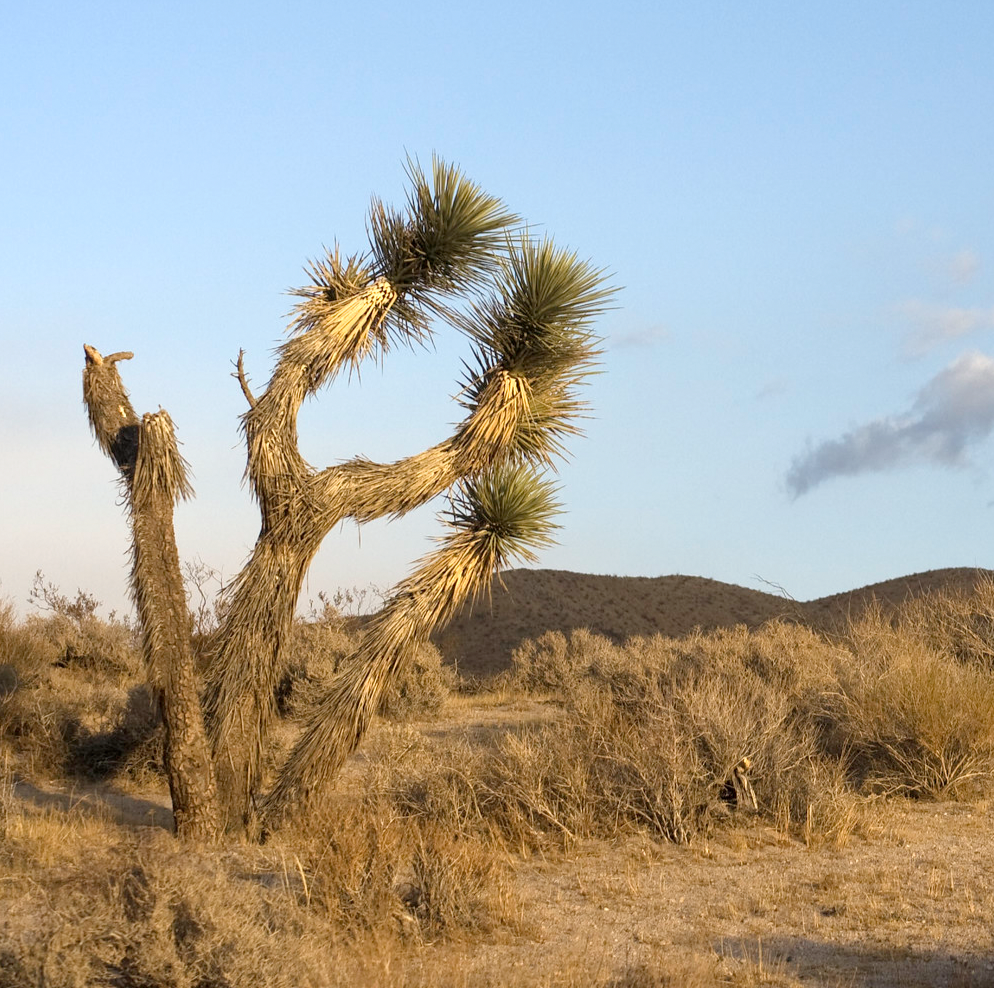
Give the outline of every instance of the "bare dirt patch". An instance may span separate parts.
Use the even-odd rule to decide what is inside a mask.
[[[711,838],[684,847],[636,836],[619,843],[588,840],[562,852],[517,861],[515,869],[522,933],[507,942],[461,946],[458,952],[465,970],[495,973],[522,984],[601,984],[629,972],[633,985],[646,972],[670,972],[674,980],[648,983],[865,985],[883,988],[910,985],[994,985],[994,857],[990,840],[994,817],[991,805],[878,798],[871,804],[866,837],[851,837],[845,847],[808,845],[755,818],[737,817]],[[462,737],[486,744],[497,732],[555,716],[555,705],[532,700],[492,701],[481,707],[471,698],[457,698],[438,721],[401,728],[381,723],[370,748],[383,750],[390,735],[415,729],[436,740]],[[363,772],[355,761],[350,770],[351,784],[359,783]]]

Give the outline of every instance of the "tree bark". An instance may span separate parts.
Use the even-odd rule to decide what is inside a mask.
[[[164,410],[137,418],[116,366],[118,360],[131,358],[132,353],[118,353],[105,357],[87,344],[83,388],[91,426],[98,443],[118,467],[127,494],[132,533],[131,588],[142,630],[143,648],[151,683],[158,689],[166,736],[165,753],[177,835],[210,842],[218,837],[217,788],[199,699],[191,640],[191,626],[180,569],[173,524],[173,508],[176,500],[191,493],[168,414]]]

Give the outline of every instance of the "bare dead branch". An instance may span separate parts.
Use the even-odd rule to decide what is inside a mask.
[[[134,355],[132,351],[119,351],[107,356],[102,356],[96,348],[88,344],[84,344],[84,350],[86,357],[87,363],[97,366],[101,366],[105,364],[111,364],[121,360],[132,359]]]
[[[240,349],[239,352],[236,365],[237,370],[232,376],[237,378],[240,384],[243,393],[250,407],[255,409],[257,401],[251,391],[244,371],[244,349]]]

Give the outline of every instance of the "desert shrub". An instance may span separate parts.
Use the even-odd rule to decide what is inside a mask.
[[[334,928],[353,934],[396,934],[421,940],[460,939],[468,934],[486,933],[513,921],[517,911],[508,880],[509,868],[503,849],[467,828],[452,827],[448,811],[398,813],[389,772],[372,777],[360,799],[330,797],[278,833],[269,854],[291,855],[293,863],[287,880],[310,909],[319,911]]]
[[[62,594],[56,586],[45,582],[40,570],[36,575],[30,597],[32,602],[41,611],[27,618],[26,631],[40,642],[49,664],[76,668],[99,675],[138,675],[142,667],[138,630],[127,621],[119,620],[113,612],[107,620],[97,617],[96,610],[101,604],[82,589],[72,598]]]
[[[854,661],[841,672],[838,692],[826,698],[836,746],[847,750],[859,779],[875,788],[915,795],[954,797],[988,790],[994,780],[994,671],[986,661],[966,661],[949,636],[922,633],[924,624],[917,604],[909,620],[901,614],[895,622],[874,610],[849,626],[848,641]]]
[[[344,621],[326,608],[323,616],[310,620],[299,619],[294,622],[290,639],[285,652],[286,671],[277,689],[277,703],[282,716],[295,716],[318,698],[322,684],[330,678],[355,647],[356,634],[348,632]]]
[[[747,759],[760,810],[778,824],[814,839],[840,837],[840,828],[850,827],[857,798],[822,745],[823,694],[835,688],[837,668],[850,660],[849,653],[803,627],[776,623],[750,633],[745,627],[677,638],[635,638],[622,647],[587,631],[549,635],[518,650],[515,677],[544,691],[556,688],[563,710],[552,724],[503,736],[482,761],[465,755],[413,771],[396,795],[402,811],[448,817],[448,826],[496,827],[513,846],[536,847],[549,840],[615,836],[637,828],[668,840],[689,841],[727,819],[734,799],[733,771]]]
[[[589,647],[595,636],[585,629],[572,632],[569,638],[560,631],[548,631],[535,640],[526,639],[512,653],[512,666],[510,672],[510,682],[515,688],[540,693],[559,692],[570,687],[578,677],[586,671],[590,660]]]
[[[409,870],[410,848],[407,823],[393,813],[373,786],[358,800],[329,800],[280,832],[274,851],[278,851],[282,862],[288,855],[292,864],[285,867],[283,881],[308,908],[315,910],[336,928],[351,934],[396,932],[404,914],[404,906],[398,886],[405,870]]]
[[[278,706],[284,716],[297,716],[317,699],[326,683],[354,652],[362,633],[359,620],[339,617],[334,609],[327,607],[317,620],[299,620],[295,622],[288,656],[287,671],[277,690]],[[419,646],[412,660],[385,689],[378,710],[381,715],[395,720],[437,714],[454,687],[455,677],[451,669],[443,664],[441,654],[431,642],[425,642]]]
[[[20,682],[45,668],[49,663],[50,657],[41,636],[18,621],[12,603],[0,601],[0,666],[3,670],[1,689],[4,697],[14,692]]]
[[[412,659],[396,679],[388,684],[381,698],[378,711],[383,716],[396,720],[438,714],[454,686],[455,677],[450,667],[444,665],[440,651],[430,641],[420,644]]]
[[[909,599],[898,610],[890,622],[903,635],[927,645],[931,650],[943,653],[967,664],[994,669],[994,574],[986,573],[980,577],[972,590],[950,590]],[[878,607],[867,616],[877,624],[885,621]]]
[[[103,620],[95,615],[96,602],[80,591],[74,601],[64,597],[53,586],[42,584],[49,611],[18,622],[9,604],[0,609],[0,733],[22,772],[32,776],[104,776],[161,760],[161,739],[153,739],[158,721],[157,713],[135,693],[145,675],[133,628],[114,618]],[[154,751],[139,752],[142,745],[150,741]]]
[[[64,615],[57,614],[48,616],[31,615],[27,620],[27,630],[40,641],[49,664],[70,668],[99,677],[139,676],[142,668],[142,659],[133,629],[117,621],[106,621],[94,616],[88,616],[78,622]]]
[[[542,813],[529,812],[535,825],[541,825],[540,815],[556,816],[558,826],[585,834],[611,836],[626,827],[640,827],[667,839],[686,842],[727,816],[728,787],[734,768],[748,758],[761,808],[771,814],[786,801],[792,819],[804,818],[809,805],[821,798],[825,772],[817,746],[815,727],[800,678],[788,689],[784,676],[757,669],[755,658],[763,652],[744,628],[729,632],[690,636],[678,641],[661,638],[637,641],[631,648],[606,648],[602,641],[586,675],[567,693],[565,718],[532,741],[505,746],[508,779],[532,780],[532,802]],[[809,646],[804,633],[791,637],[778,628],[780,644]]]
[[[0,666],[10,669],[6,675],[22,680],[29,680],[42,674],[51,666],[70,668],[94,680],[116,676],[135,677],[141,674],[142,661],[135,631],[130,625],[115,619],[104,620],[89,613],[77,619],[63,613],[33,614],[19,623],[9,602],[0,606]]]
[[[319,827],[281,832],[263,847],[241,846],[219,852],[176,843],[166,832],[128,833],[95,820],[80,820],[67,827],[65,818],[14,815],[5,838],[0,873],[9,897],[0,947],[0,985],[47,985],[62,988],[102,985],[183,988],[383,984],[381,977],[355,979],[341,972],[391,954],[390,946],[482,935],[514,914],[504,878],[506,865],[498,852],[481,842],[456,840],[433,825],[400,816],[382,796],[372,790],[365,799],[333,802],[323,808]]]
[[[467,837],[436,823],[427,823],[415,829],[409,882],[402,889],[405,902],[426,937],[433,940],[440,937],[457,938],[467,934],[489,933],[499,924],[507,923],[513,912],[513,900],[508,882],[509,868],[505,857],[492,843],[474,835]]]
[[[58,870],[35,866],[31,882],[21,890],[21,910],[8,918],[5,939],[8,968],[19,978],[6,983],[72,988],[100,984],[151,988],[235,985],[290,986],[317,982],[308,976],[308,949],[300,941],[302,933],[317,939],[317,924],[282,887],[269,888],[251,869],[247,874],[232,873],[219,858],[167,845],[167,834],[158,840],[113,839],[106,848],[79,847],[73,860],[62,861]],[[59,909],[50,908],[51,897],[57,897]]]
[[[854,816],[852,793],[862,788],[947,798],[987,791],[994,780],[994,673],[987,658],[992,648],[989,625],[994,609],[994,583],[982,583],[975,594],[934,598],[929,606],[915,600],[892,616],[873,608],[835,641],[801,626],[776,621],[752,631],[742,627],[667,639],[659,636],[634,638],[621,647],[590,633],[548,634],[516,651],[514,678],[521,687],[559,693],[566,710],[562,721],[533,742],[509,741],[508,785],[524,807],[523,786],[531,786],[532,824],[555,819],[550,829],[603,830],[597,819],[636,822],[678,840],[708,826],[720,815],[730,771],[745,757],[759,802],[781,825],[803,826],[807,837],[827,829],[849,827]],[[579,778],[570,763],[587,766]]]
[[[66,670],[54,668],[47,675],[21,682],[16,691],[0,702],[0,731],[22,772],[30,777],[90,779],[127,778],[137,782],[162,773],[163,738],[158,706],[147,687],[137,683],[129,689],[104,683],[81,681]]]
[[[157,695],[153,689],[144,683],[129,689],[124,707],[116,707],[105,728],[96,730],[79,729],[68,746],[66,769],[72,776],[97,780],[125,778],[138,783],[165,777],[164,756],[165,734]]]

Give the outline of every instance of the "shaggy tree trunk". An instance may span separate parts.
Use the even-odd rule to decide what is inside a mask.
[[[516,268],[510,264],[499,296],[480,310],[494,341],[480,346],[479,367],[468,381],[463,405],[471,411],[449,439],[421,453],[388,465],[357,458],[316,473],[298,450],[296,418],[303,401],[345,369],[385,347],[383,331],[404,296],[383,277],[371,279],[344,298],[330,290],[298,307],[297,332],[279,349],[277,365],[263,395],[253,397],[239,362],[238,376],[250,407],[242,419],[248,450],[247,476],[262,511],[262,529],[251,559],[231,587],[222,622],[212,639],[206,709],[226,827],[253,831],[259,807],[270,820],[280,818],[286,806],[328,784],[364,732],[385,682],[403,667],[415,646],[468,597],[478,592],[503,561],[544,538],[548,505],[543,485],[533,476],[494,476],[488,489],[473,490],[490,501],[478,518],[470,509],[441,554],[433,554],[394,594],[345,678],[337,678],[261,807],[262,754],[275,712],[275,688],[284,672],[283,652],[306,571],[326,534],[345,517],[360,523],[385,516],[398,517],[444,492],[464,478],[519,461],[546,464],[563,452],[558,439],[577,431],[570,421],[583,406],[572,393],[595,354],[582,324],[609,293],[586,264],[548,244],[522,246]],[[328,282],[362,279],[333,258],[325,274]],[[534,514],[535,525],[517,524],[523,504]]]
[[[435,628],[445,624],[467,599],[477,596],[512,552],[532,562],[531,546],[548,544],[551,517],[557,508],[549,488],[536,488],[524,469],[491,470],[476,486],[493,489],[500,484],[505,488],[501,506],[493,514],[476,508],[460,511],[454,506],[450,532],[439,548],[421,561],[421,566],[398,586],[382,610],[371,619],[357,650],[344,670],[335,677],[313,708],[308,722],[277,776],[276,783],[263,804],[267,824],[277,824],[289,811],[309,802],[313,794],[326,791],[367,730],[385,687],[400,672]],[[507,503],[520,493],[525,493],[516,510],[508,510]],[[463,485],[463,506],[468,500]]]
[[[302,459],[297,446],[296,416],[304,399],[338,368],[332,359],[339,339],[313,332],[285,344],[267,390],[256,400],[241,377],[250,408],[242,420],[248,447],[247,474],[261,508],[262,528],[252,555],[229,589],[223,616],[208,646],[209,665],[206,710],[208,729],[212,739],[224,827],[230,832],[253,832],[262,782],[263,749],[275,714],[275,691],[285,669],[283,654],[306,573],[325,536],[345,517],[366,521],[387,515],[400,516],[448,489],[470,466],[483,466],[493,445],[450,441],[394,464],[378,464],[360,458],[317,472]],[[375,283],[351,314],[370,333],[386,317],[394,296]]]
[[[91,346],[85,346],[84,395],[94,436],[119,469],[128,499],[132,533],[131,587],[142,631],[144,653],[151,683],[159,692],[166,737],[165,752],[176,831],[180,836],[213,842],[219,833],[216,785],[197,687],[191,641],[191,625],[180,569],[173,524],[173,510],[176,500],[191,493],[168,414],[164,410],[137,418],[116,366],[118,360],[131,358],[132,353],[115,353],[105,358]]]

